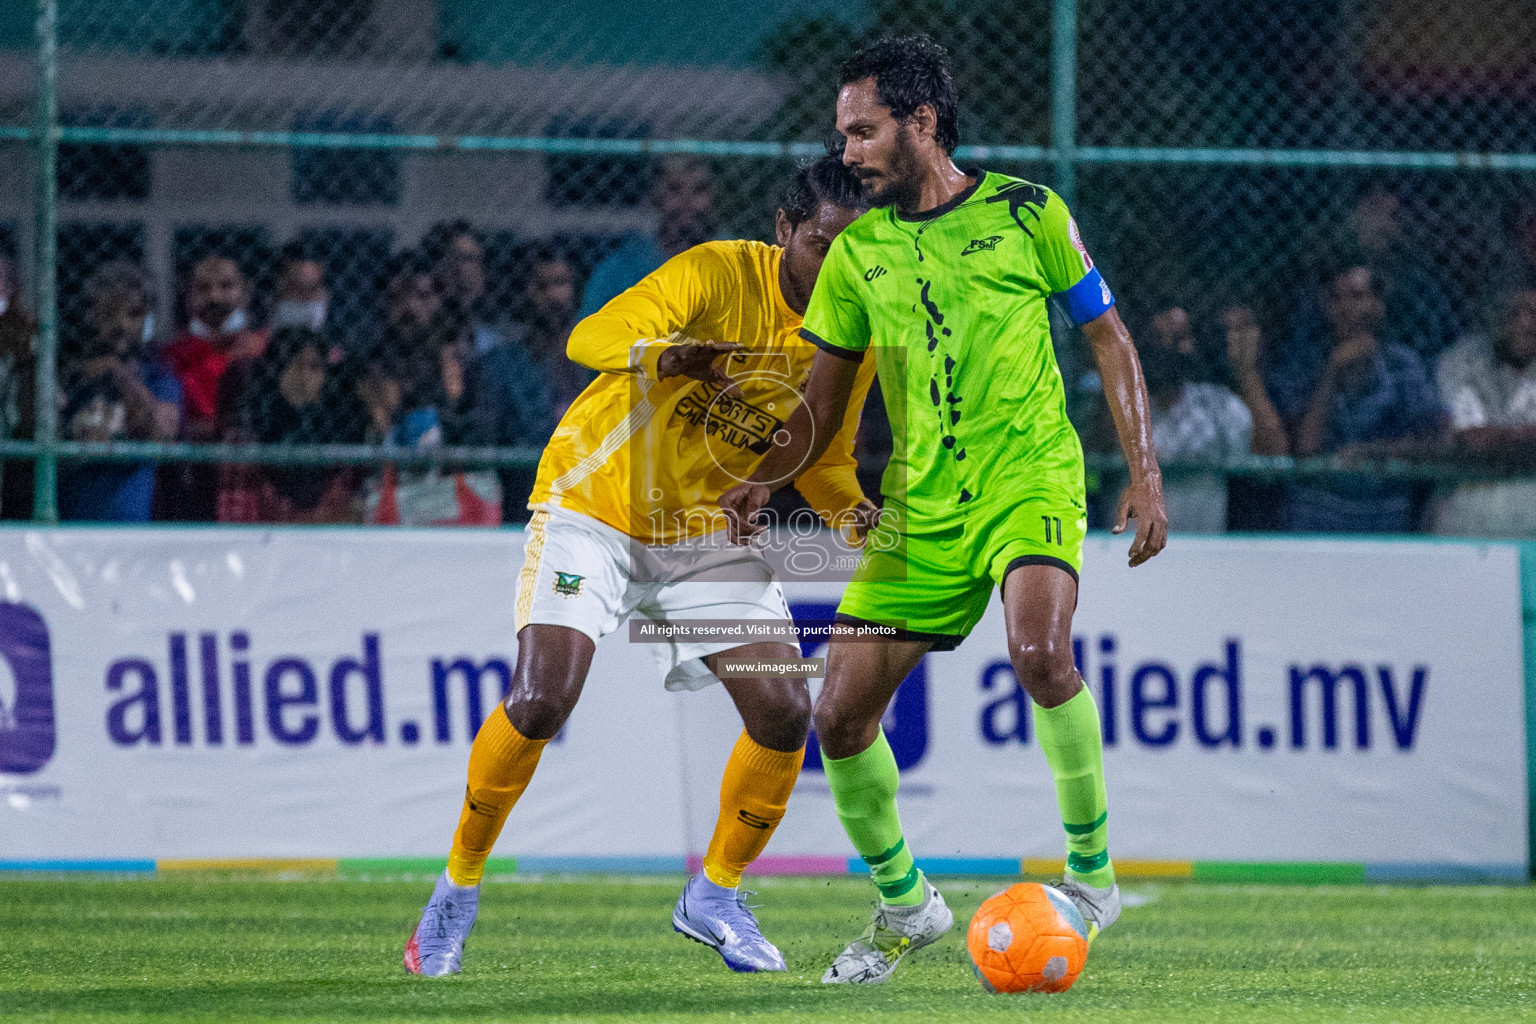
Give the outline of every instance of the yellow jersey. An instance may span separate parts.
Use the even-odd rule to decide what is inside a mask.
[[[724,528],[718,496],[750,476],[797,405],[817,349],[798,335],[802,317],[786,304],[778,281],[782,248],[752,241],[707,242],[678,255],[574,327],[566,349],[573,362],[601,372],[568,409],[544,451],[528,507],[535,509],[557,506],[591,516],[645,544],[669,544]],[[840,432],[822,457],[793,481],[806,501],[829,524],[864,498],[856,477],[852,443],[864,402],[875,374],[874,359],[864,359]],[[739,342],[744,348],[717,363],[738,383],[741,398],[726,397],[716,385],[687,376],[657,379],[657,361],[668,346],[704,342]]]

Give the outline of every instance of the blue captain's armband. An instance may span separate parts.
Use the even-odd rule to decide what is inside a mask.
[[[1080,326],[1098,318],[1115,305],[1115,298],[1096,267],[1091,269],[1077,284],[1055,296],[1074,325]]]

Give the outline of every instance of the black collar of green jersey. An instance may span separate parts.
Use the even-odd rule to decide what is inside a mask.
[[[956,208],[972,197],[984,182],[987,172],[977,167],[962,168],[962,173],[975,176],[975,182],[947,201],[932,209],[907,216],[895,213],[899,220],[911,222],[928,221],[944,215]]]

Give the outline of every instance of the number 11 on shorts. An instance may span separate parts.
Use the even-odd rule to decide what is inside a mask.
[[[1060,518],[1047,515],[1041,515],[1044,528],[1046,543],[1062,544],[1062,530]],[[1054,529],[1054,542],[1053,539],[1053,527]]]

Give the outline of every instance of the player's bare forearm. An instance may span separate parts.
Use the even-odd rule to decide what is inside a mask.
[[[1253,454],[1267,456],[1282,456],[1290,454],[1290,447],[1283,421],[1276,410],[1260,377],[1255,373],[1251,375],[1240,374],[1238,378],[1239,394],[1250,411],[1253,426],[1251,447]]]
[[[124,398],[126,424],[129,438],[161,442],[174,439],[179,421],[179,413],[175,404],[159,400],[135,373],[119,361],[114,364],[113,378]]]
[[[746,543],[763,528],[753,521],[773,491],[789,482],[818,460],[829,448],[844,417],[856,380],[859,363],[818,351],[801,402],[775,437],[773,446],[754,472],[750,481],[735,486],[721,496],[720,505],[726,510],[730,524],[729,534],[733,543]]]
[[[1226,327],[1228,360],[1236,379],[1238,393],[1250,411],[1252,424],[1251,449],[1254,454],[1266,456],[1284,456],[1290,454],[1290,445],[1285,426],[1268,393],[1260,367],[1263,339],[1257,319],[1251,309],[1245,306],[1232,306],[1224,315]]]
[[[814,359],[801,404],[794,410],[773,447],[754,473],[752,480],[774,489],[788,482],[819,459],[830,447],[843,420],[857,377],[859,363],[818,351]]]
[[[1130,335],[1115,309],[1111,308],[1101,316],[1081,327],[1092,349],[1100,374],[1108,407],[1133,478],[1144,476],[1161,477],[1151,436],[1150,404],[1140,364]]]
[[[1131,482],[1122,496],[1114,533],[1122,532],[1131,518],[1137,521],[1137,534],[1130,551],[1130,565],[1138,565],[1157,554],[1167,543],[1167,519],[1163,501],[1161,476],[1151,435],[1150,404],[1141,367],[1130,335],[1114,307],[1082,327],[1098,366],[1106,398],[1130,472]]]
[[[1325,372],[1297,430],[1296,453],[1301,456],[1312,456],[1321,453],[1325,445],[1330,424],[1337,387],[1337,372],[1331,365]]]

